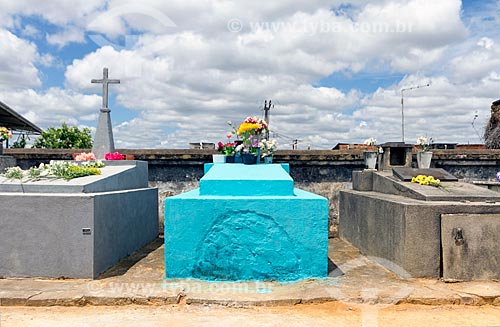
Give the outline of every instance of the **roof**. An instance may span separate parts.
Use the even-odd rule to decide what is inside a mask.
[[[42,133],[43,130],[20,115],[7,105],[0,101],[0,126],[5,127],[9,129],[32,132],[38,134]]]

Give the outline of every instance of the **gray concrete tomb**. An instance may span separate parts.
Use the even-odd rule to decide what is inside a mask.
[[[364,170],[353,172],[353,190],[341,190],[339,197],[339,235],[360,249],[363,254],[380,258],[382,263],[396,272],[414,277],[429,277],[459,280],[500,279],[500,193],[466,183],[454,181],[443,181],[440,188],[403,181],[408,174],[419,174],[418,170],[409,168],[408,171],[399,171],[394,175],[388,171],[381,172]],[[440,169],[426,169],[426,175],[445,176],[449,179],[453,179]]]
[[[16,180],[9,180],[0,176],[0,276],[6,277],[95,278],[123,258],[147,244],[158,236],[158,189],[148,187],[148,166],[146,162],[138,161],[103,161],[107,166],[101,169],[101,175],[83,177],[70,180],[54,179],[20,183]]]

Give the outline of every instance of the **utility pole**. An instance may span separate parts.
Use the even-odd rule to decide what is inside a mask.
[[[270,122],[269,115],[270,117],[269,112],[272,106],[273,107],[275,106],[273,105],[272,105],[272,101],[270,99],[269,102],[266,100],[265,99],[264,110],[264,119],[267,124],[268,128],[265,135],[266,140],[269,140],[269,120]]]
[[[401,105],[402,125],[402,142],[405,143],[405,136],[404,109],[404,91],[408,91],[425,87],[429,87],[431,83],[427,83],[429,84],[423,85],[414,86],[407,88],[405,88],[401,89]]]

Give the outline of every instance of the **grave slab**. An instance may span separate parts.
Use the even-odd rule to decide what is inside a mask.
[[[340,237],[358,247],[363,254],[379,258],[384,265],[403,276],[440,278],[446,275],[472,279],[493,278],[491,264],[498,266],[498,237],[490,235],[496,232],[500,223],[498,218],[487,221],[477,215],[500,215],[500,194],[474,185],[460,182],[442,182],[442,188],[421,185],[402,181],[387,172],[373,172],[373,191],[341,190],[339,196],[339,231]],[[460,227],[462,223],[470,238],[470,253],[463,253],[447,244],[442,236],[449,242],[450,228]],[[462,214],[451,226],[444,224],[443,216]],[[492,252],[482,249],[483,256],[478,255],[479,249],[492,243]],[[444,265],[444,260],[448,260],[448,265],[457,269],[450,268],[448,273]]]
[[[154,239],[158,234],[157,188],[147,188],[147,163],[132,161],[124,162],[110,162],[102,170],[102,175],[79,178],[70,181],[58,180],[30,182],[23,182],[0,180],[0,219],[2,227],[0,231],[0,276],[9,277],[94,278],[120,260]]]

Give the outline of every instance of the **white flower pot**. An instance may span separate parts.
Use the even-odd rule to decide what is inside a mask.
[[[226,161],[226,156],[222,154],[214,154],[213,157],[213,163],[216,164],[221,163],[225,163]]]
[[[417,153],[417,160],[418,168],[425,169],[430,167],[432,156],[433,153],[428,151],[420,151],[418,152]]]
[[[364,157],[365,165],[367,169],[375,169],[377,161],[378,153],[379,152],[373,151],[365,151],[364,153]]]

